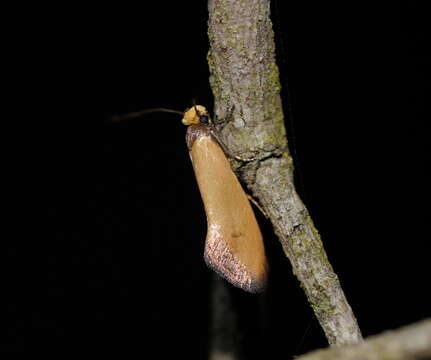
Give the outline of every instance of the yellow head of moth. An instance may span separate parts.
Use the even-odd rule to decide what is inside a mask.
[[[208,123],[209,119],[209,114],[205,107],[201,105],[196,105],[184,111],[182,122],[185,125],[191,125],[204,123],[204,124]]]

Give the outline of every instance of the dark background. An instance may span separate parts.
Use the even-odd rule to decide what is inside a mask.
[[[39,108],[30,118],[34,126],[20,132],[32,138],[35,145],[26,150],[25,175],[21,186],[31,190],[22,207],[26,220],[18,226],[28,235],[8,237],[4,272],[0,351],[56,352],[60,354],[87,350],[103,355],[118,351],[162,359],[170,356],[205,359],[208,346],[210,273],[202,258],[206,229],[205,216],[184,141],[185,128],[175,115],[157,114],[119,124],[108,122],[108,116],[159,106],[183,110],[194,101],[212,106],[207,64],[206,1],[189,1],[174,9],[166,2],[132,5],[59,7],[52,16],[37,18],[36,24],[28,29],[29,45],[22,60],[28,65],[30,95]],[[272,9],[290,147],[295,159],[297,188],[319,230],[329,256],[365,336],[407,324],[429,316],[429,256],[425,249],[429,240],[425,172],[427,164],[424,124],[427,87],[424,77],[429,61],[420,10],[415,16],[415,2],[406,7],[340,2],[312,5],[299,1],[280,1]],[[258,214],[265,238],[270,267],[269,289],[262,295],[251,295],[235,289],[231,290],[240,314],[242,333],[240,340],[249,359],[293,356],[326,345],[325,338],[267,220]]]

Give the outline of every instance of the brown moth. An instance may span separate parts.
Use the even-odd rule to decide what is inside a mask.
[[[262,291],[265,287],[267,276],[267,264],[262,236],[254,214],[247,196],[232,170],[223,145],[218,139],[209,115],[204,106],[197,105],[183,112],[162,108],[149,109],[110,118],[114,121],[129,119],[155,112],[169,112],[183,115],[182,123],[188,126],[186,137],[186,141],[206,213],[208,227],[205,246],[204,259],[208,266],[235,286],[253,293]]]
[[[183,124],[188,125],[186,140],[197,181],[203,201],[207,218],[208,227],[205,246],[204,257],[206,264],[220,275],[236,286],[250,292],[259,292],[263,290],[266,284],[267,274],[267,264],[262,236],[250,203],[242,187],[233,171],[220,143],[212,129],[212,124],[208,113],[204,106],[197,105],[185,111],[182,120]]]

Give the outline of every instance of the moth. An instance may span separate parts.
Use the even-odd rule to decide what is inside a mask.
[[[207,219],[207,234],[205,243],[204,258],[207,265],[235,286],[252,293],[260,292],[265,288],[267,277],[267,263],[262,236],[249,200],[238,179],[232,170],[222,144],[218,141],[209,115],[204,106],[196,105],[184,112],[182,123],[188,125],[186,140],[195,175],[204,205]]]
[[[182,123],[188,126],[186,134],[186,141],[200,192],[203,201],[207,219],[207,231],[204,254],[205,261],[208,266],[235,286],[252,293],[261,292],[265,287],[267,279],[267,263],[262,236],[249,200],[238,179],[231,168],[224,145],[219,140],[208,112],[204,106],[196,105],[183,112],[162,108],[150,109],[112,118],[113,121],[137,117],[152,112],[164,112],[175,113],[183,115]]]

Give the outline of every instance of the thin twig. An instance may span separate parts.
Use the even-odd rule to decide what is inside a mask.
[[[242,157],[256,159],[241,167],[241,178],[268,216],[298,279],[323,329],[330,344],[348,344],[361,342],[362,337],[354,315],[347,301],[338,279],[328,259],[321,240],[304,204],[296,193],[293,181],[293,164],[288,149],[281,104],[279,74],[275,59],[273,32],[270,17],[270,0],[209,0],[209,28],[210,50],[208,56],[210,71],[210,81],[215,99],[214,116],[221,121],[217,123],[221,139],[229,151]]]
[[[213,273],[211,284],[211,310],[209,360],[235,360],[239,359],[240,348],[238,324],[238,320],[234,308],[231,296],[227,288],[228,284],[225,280]]]
[[[416,323],[396,330],[386,331],[384,333],[366,338],[363,344],[351,345],[314,351],[296,358],[296,360],[394,360],[422,360],[431,359],[431,319],[427,319]]]

